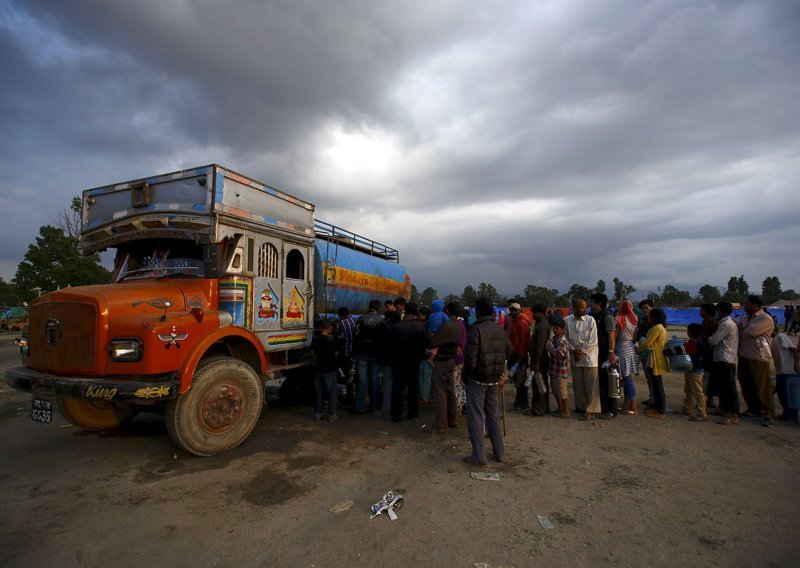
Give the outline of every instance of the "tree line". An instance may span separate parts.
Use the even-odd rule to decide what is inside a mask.
[[[493,285],[483,282],[476,288],[471,285],[467,285],[460,296],[452,293],[443,297],[444,301],[457,301],[465,305],[472,305],[478,296],[486,296],[498,305],[506,305],[510,302],[517,302],[524,306],[532,306],[540,303],[546,307],[569,307],[572,298],[587,298],[594,293],[605,293],[613,304],[617,304],[638,290],[634,287],[615,276],[612,281],[613,286],[609,288],[603,279],[598,280],[594,288],[575,283],[563,293],[556,289],[531,284],[526,286],[522,292],[512,297],[501,295]],[[783,291],[781,282],[777,276],[769,276],[762,281],[761,290],[752,290],[742,274],[741,276],[730,276],[725,289],[711,284],[704,284],[694,296],[688,291],[679,289],[670,283],[657,287],[655,291],[648,291],[646,295],[658,307],[673,307],[682,308],[723,301],[734,303],[744,303],[749,294],[760,294],[766,306],[780,300],[798,300],[800,296],[792,289]],[[440,298],[438,291],[431,287],[425,288],[421,293],[412,285],[411,300],[428,306],[435,299]]]

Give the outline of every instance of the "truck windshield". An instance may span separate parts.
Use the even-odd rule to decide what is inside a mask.
[[[118,249],[115,274],[115,282],[126,280],[162,278],[171,277],[204,277],[204,266],[201,247],[192,242],[182,241],[152,241],[148,240],[123,245]]]

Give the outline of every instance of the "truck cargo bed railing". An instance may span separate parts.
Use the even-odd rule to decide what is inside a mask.
[[[334,243],[375,256],[399,263],[399,254],[397,250],[347,230],[322,221],[316,220],[314,225],[316,237],[328,240],[330,242]]]

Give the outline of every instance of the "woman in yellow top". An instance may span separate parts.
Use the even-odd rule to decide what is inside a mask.
[[[652,380],[654,393],[654,406],[645,411],[646,416],[663,420],[666,416],[666,402],[662,376],[669,371],[668,362],[663,352],[665,348],[667,339],[666,322],[666,313],[661,309],[655,308],[650,311],[648,318],[651,327],[643,341],[637,348],[638,353],[651,349],[653,356]]]

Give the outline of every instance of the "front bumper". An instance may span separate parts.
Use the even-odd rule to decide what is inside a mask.
[[[12,387],[25,392],[42,391],[49,391],[53,394],[71,398],[91,400],[140,402],[150,400],[166,400],[178,397],[180,383],[171,376],[152,381],[140,381],[116,379],[73,377],[60,377],[26,367],[16,367],[5,371],[5,382]]]

